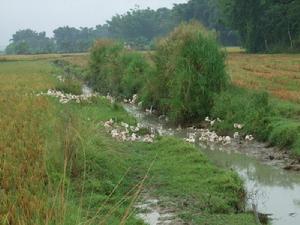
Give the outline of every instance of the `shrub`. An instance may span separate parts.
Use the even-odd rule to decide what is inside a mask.
[[[207,31],[203,26],[196,22],[185,23],[176,28],[169,36],[159,41],[156,46],[156,51],[154,55],[154,61],[156,66],[156,70],[154,74],[150,76],[146,87],[146,91],[143,97],[144,103],[148,106],[152,105],[164,113],[168,114],[173,121],[181,123],[194,121],[202,119],[209,114],[213,104],[213,94],[218,93],[226,87],[228,81],[228,77],[225,71],[224,54],[220,49],[218,44],[213,34]]]
[[[292,148],[297,145],[296,144],[300,136],[300,124],[299,122],[288,119],[281,119],[283,118],[274,120],[270,126],[271,133],[270,134],[269,140],[272,144],[282,148],[286,147],[287,148]]]
[[[95,90],[103,94],[107,94],[108,92],[114,95],[118,95],[120,93],[120,89],[121,77],[122,73],[120,65],[120,55],[123,49],[123,45],[121,43],[110,40],[97,40],[91,49],[90,58],[90,76],[88,77],[89,83]]]
[[[298,138],[293,145],[292,149],[294,154],[298,156],[300,156],[300,135],[299,133]]]
[[[122,77],[121,82],[122,92],[121,94],[125,96],[127,98],[131,97],[135,94],[139,93],[144,85],[144,81],[150,70],[150,66],[147,62],[145,58],[141,53],[135,52],[131,52],[125,51],[121,57],[122,69]]]
[[[75,78],[79,80],[84,80],[86,77],[86,69],[74,64],[69,62],[65,60],[58,59],[53,61],[54,65],[62,70],[68,76]]]
[[[269,102],[268,94],[264,92],[259,93],[251,92],[235,87],[230,87],[227,91],[223,92],[219,95],[215,96],[215,104],[212,109],[212,117],[216,118],[220,118],[224,121],[218,124],[216,128],[223,134],[234,133],[233,124],[236,123],[245,124],[243,131],[246,134],[255,134],[256,138],[263,140],[267,140],[269,132],[268,128],[270,123],[271,109]]]
[[[104,94],[110,93],[115,96],[127,97],[128,98],[135,94],[139,93],[143,86],[143,81],[145,78],[145,74],[147,74],[150,67],[142,53],[134,52],[125,49],[121,43],[115,42],[111,40],[100,40],[96,42],[91,51],[91,55],[90,66],[91,74],[88,78],[90,85],[94,87],[94,89]]]
[[[91,51],[90,70],[91,73],[88,79],[91,86],[96,90],[103,94],[110,93],[115,96],[130,97],[134,94],[138,93],[142,95],[142,99],[145,107],[153,106],[161,112],[167,114],[175,122],[184,123],[202,119],[209,114],[213,104],[213,96],[221,91],[227,86],[228,76],[225,71],[224,54],[219,47],[214,35],[206,30],[203,26],[195,22],[180,25],[167,37],[158,41],[153,61],[154,67],[149,63],[147,59],[142,53],[132,52],[125,50],[122,44],[109,40],[100,40],[95,43]]]
[[[82,86],[81,82],[73,78],[69,77],[66,77],[64,81],[59,83],[56,87],[56,90],[61,91],[65,93],[77,95],[81,95],[82,93]]]

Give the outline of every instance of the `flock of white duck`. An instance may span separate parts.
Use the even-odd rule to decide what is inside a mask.
[[[112,137],[120,141],[139,142],[149,143],[153,143],[155,138],[155,132],[153,129],[149,129],[149,132],[145,134],[139,134],[139,132],[143,129],[147,130],[148,128],[144,127],[139,123],[135,126],[130,126],[129,124],[122,122],[119,124],[113,121],[113,119],[110,119],[104,123],[104,126],[109,133],[110,133]],[[140,132],[143,133],[145,132]]]
[[[89,100],[93,97],[97,97],[100,95],[96,93],[90,94],[85,94],[79,95],[67,94],[60,91],[50,89],[45,93],[41,93],[36,96],[49,96],[53,97],[58,98],[59,102],[62,104],[66,104],[70,102],[74,102],[79,104],[79,103],[91,101]]]
[[[149,128],[144,127],[138,123],[137,126],[131,126],[128,124],[123,122],[119,124],[111,119],[103,123],[103,124],[106,129],[111,135],[114,138],[120,141],[139,142],[151,143],[155,141],[156,131],[150,128],[148,134],[139,134],[140,129],[147,129]],[[237,130],[232,137],[228,136],[219,136],[216,132],[209,129],[199,129],[192,127],[188,129],[187,138],[184,138],[185,141],[189,143],[196,143],[198,142],[212,144],[219,144],[226,145],[231,144],[233,140],[238,141],[242,141],[242,137],[239,132],[239,131],[243,129],[244,125],[236,123],[232,126]],[[91,98],[96,97],[100,97],[99,93],[85,93],[81,95],[66,94],[60,91],[50,89],[45,93],[40,93],[36,96],[49,96],[57,98],[61,104],[66,104],[70,102],[74,102],[79,104],[83,102],[89,102]],[[133,95],[132,99],[124,99],[124,103],[129,104],[141,106],[142,103],[138,103],[138,95]],[[212,127],[217,123],[223,122],[219,118],[215,119],[210,119],[208,116],[205,120],[206,123]],[[245,141],[251,141],[255,138],[251,135],[246,135],[244,138]],[[114,98],[108,94],[105,98],[109,100],[112,103],[116,102]],[[144,111],[151,114],[154,110],[151,108]],[[58,76],[58,79],[62,82],[64,81],[63,76]],[[166,121],[168,117],[164,117]],[[161,115],[160,118],[164,118]],[[162,133],[158,131],[159,134]],[[180,130],[181,128],[176,129]]]
[[[206,143],[215,144],[219,144],[226,145],[231,144],[233,140],[240,142],[243,138],[239,131],[243,129],[244,125],[236,123],[232,126],[237,130],[234,134],[233,137],[227,136],[220,136],[214,131],[212,131],[208,129],[199,129],[192,127],[187,130],[191,130],[190,131],[187,138],[185,138],[185,141],[191,143],[196,143],[197,141]],[[205,121],[212,127],[218,122],[222,122],[223,121],[218,118],[216,120],[212,120],[208,117],[206,117]],[[244,139],[244,140],[248,142],[254,140],[254,137],[251,135],[246,135]]]

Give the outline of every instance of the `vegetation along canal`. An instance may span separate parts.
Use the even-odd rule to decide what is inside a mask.
[[[237,145],[231,144],[225,148],[222,146],[207,146],[203,150],[203,146],[200,142],[196,145],[201,147],[202,150],[210,160],[219,166],[226,168],[230,168],[234,170],[243,178],[248,195],[248,206],[250,210],[253,204],[257,205],[258,211],[263,214],[267,214],[271,219],[271,224],[276,225],[295,225],[300,224],[300,174],[292,171],[286,171],[278,167],[261,162],[252,156],[240,152],[243,150],[244,146],[237,147]],[[188,137],[189,129],[178,129],[170,127],[164,122],[158,118],[140,111],[137,107],[125,104],[124,106],[127,111],[136,117],[139,123],[156,129],[163,135],[173,135],[182,138]],[[249,143],[251,148],[257,148],[261,145],[257,143]]]

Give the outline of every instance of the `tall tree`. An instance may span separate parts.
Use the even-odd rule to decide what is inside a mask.
[[[288,49],[295,50],[300,47],[297,40],[299,40],[300,34],[300,0],[254,0],[250,1],[246,0],[220,0],[221,6],[224,15],[228,25],[234,29],[238,30],[241,37],[243,46],[250,52],[272,51],[279,50],[284,50]]]
[[[170,31],[177,23],[173,20],[172,15],[172,11],[166,8],[161,8],[157,10],[153,10],[149,8],[143,9],[136,8],[136,9],[130,11],[123,15],[117,15],[113,17],[110,21],[107,21],[111,35],[116,38],[120,38],[130,43],[134,43],[143,45],[148,44],[156,37],[162,36]]]
[[[174,15],[181,21],[185,21],[196,20],[201,22],[205,26],[210,29],[214,30],[218,33],[218,37],[221,42],[225,45],[239,45],[239,37],[236,31],[232,30],[228,28],[222,23],[220,19],[221,11],[219,5],[219,0],[191,0],[186,3],[180,4],[176,4],[173,9]]]
[[[53,42],[50,38],[46,37],[46,33],[45,32],[41,32],[39,33],[29,29],[25,29],[27,30],[20,30],[15,33],[10,41],[12,42],[8,45],[6,49],[6,53],[11,54],[32,54],[45,53],[49,53],[54,51],[54,44]]]

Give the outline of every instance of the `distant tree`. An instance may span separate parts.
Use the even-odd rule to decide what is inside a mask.
[[[56,29],[53,31],[54,35],[54,40],[56,44],[58,52],[76,52],[78,48],[76,45],[79,34],[79,30],[76,30],[78,29],[71,27],[68,26],[64,27],[60,27]]]
[[[88,50],[96,39],[100,38],[109,37],[110,35],[108,29],[108,25],[104,24],[106,25],[100,25],[96,26],[96,29],[92,28],[84,27],[80,27],[79,29],[72,27],[60,27],[55,30],[54,31],[54,38],[58,52],[84,52],[88,51]]]
[[[300,49],[300,0],[254,0],[250,1],[246,0],[220,0],[220,4],[226,23],[232,28],[238,30],[239,34],[240,34],[243,46],[250,52],[277,51],[295,50]]]
[[[112,35],[111,34],[109,30],[109,25],[107,24],[103,24],[105,25],[97,25],[94,31],[94,37],[99,39],[102,38],[108,38]]]
[[[110,34],[115,38],[119,38],[124,40],[129,43],[140,45],[147,45],[156,37],[162,36],[169,32],[177,23],[172,18],[172,11],[166,8],[162,8],[157,10],[151,10],[150,8],[142,9],[137,8],[130,11],[123,15],[117,15],[113,17],[110,21],[107,21]]]
[[[50,38],[46,37],[46,33],[45,32],[41,32],[39,33],[29,29],[25,29],[27,30],[20,30],[15,33],[10,41],[12,42],[7,46],[6,51],[7,54],[33,54],[46,53],[53,52],[54,50],[54,44],[52,40]]]
[[[235,31],[226,27],[220,20],[221,14],[222,13],[219,6],[219,0],[191,0],[186,3],[180,4],[176,4],[173,9],[173,12],[179,21],[187,21],[196,20],[201,22],[207,28],[215,30],[218,34],[218,39],[225,45],[237,45],[240,43],[238,33]]]
[[[9,45],[6,49],[6,53],[11,54],[31,54],[40,53],[63,52],[67,53],[88,51],[96,39],[107,38],[117,39],[125,42],[134,48],[143,49],[153,46],[154,40],[158,37],[164,36],[180,23],[187,21],[195,20],[199,21],[206,27],[216,33],[219,41],[224,45],[241,45],[251,52],[284,51],[300,51],[300,0],[190,0],[186,3],[180,4],[175,4],[172,9],[164,8],[160,8],[156,10],[135,8],[124,14],[113,16],[105,25],[99,25],[94,28],[83,27],[77,28],[67,26],[58,28],[54,30],[54,38],[49,39],[44,31],[39,33],[29,29],[19,31],[14,34]]]

